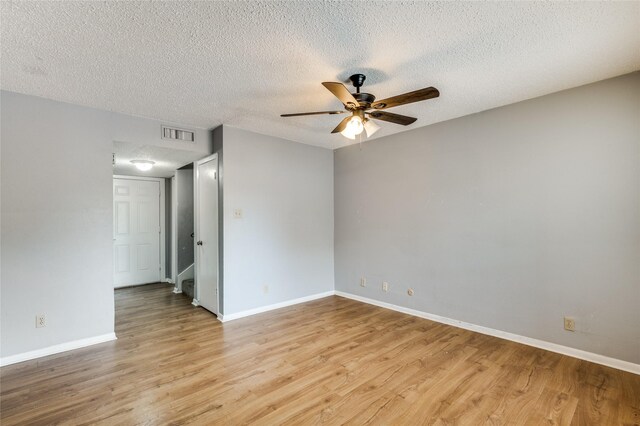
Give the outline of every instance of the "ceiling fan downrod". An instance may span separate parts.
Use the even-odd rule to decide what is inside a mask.
[[[353,85],[356,89],[356,93],[359,94],[360,92],[360,88],[363,84],[366,78],[367,77],[363,74],[354,74],[349,77],[349,78]]]

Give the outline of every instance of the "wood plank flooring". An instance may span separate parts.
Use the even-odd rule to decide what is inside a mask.
[[[640,376],[337,297],[323,299],[222,324],[203,309],[191,306],[187,297],[172,294],[169,285],[159,284],[116,290],[116,341],[18,364],[0,369],[0,416],[2,425],[97,424],[221,424],[225,425],[328,424],[540,425],[545,424],[605,425],[638,425],[640,421]]]

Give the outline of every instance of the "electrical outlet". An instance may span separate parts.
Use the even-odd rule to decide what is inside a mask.
[[[265,284],[264,286],[263,284],[263,293],[266,294],[269,292],[269,285]]]
[[[239,219],[243,218],[243,213],[242,209],[241,209],[237,208],[239,209],[234,209],[233,216],[234,214],[234,218]]]
[[[411,288],[409,288],[407,292],[407,293],[409,296],[413,296],[414,294],[414,290]]]
[[[570,317],[564,317],[564,328],[565,330],[574,332],[575,330],[575,319]]]
[[[360,286],[362,287],[366,287],[366,278],[364,277],[363,276],[360,280]]]
[[[382,285],[382,289],[384,292],[388,292],[389,290],[389,283],[387,282],[383,282]]]
[[[45,315],[41,314],[42,315],[36,315],[36,328],[41,328],[46,326],[46,322]]]

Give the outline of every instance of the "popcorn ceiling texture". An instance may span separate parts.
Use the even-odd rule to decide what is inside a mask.
[[[103,109],[207,128],[222,124],[329,148],[344,146],[349,140],[329,133],[340,120],[339,116],[280,118],[280,113],[337,109],[342,105],[319,83],[323,81],[345,81],[352,72],[367,74],[364,90],[382,98],[433,85],[442,92],[439,99],[396,108],[391,111],[418,117],[416,124],[406,127],[381,122],[379,137],[612,77],[640,69],[640,2],[541,3],[537,2],[484,3],[476,2],[274,2],[95,2],[1,2],[1,85],[2,89]]]

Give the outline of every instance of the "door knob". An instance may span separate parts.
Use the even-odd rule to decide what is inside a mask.
[[[202,246],[203,244],[203,242],[201,241],[197,241],[197,245],[198,245]]]

